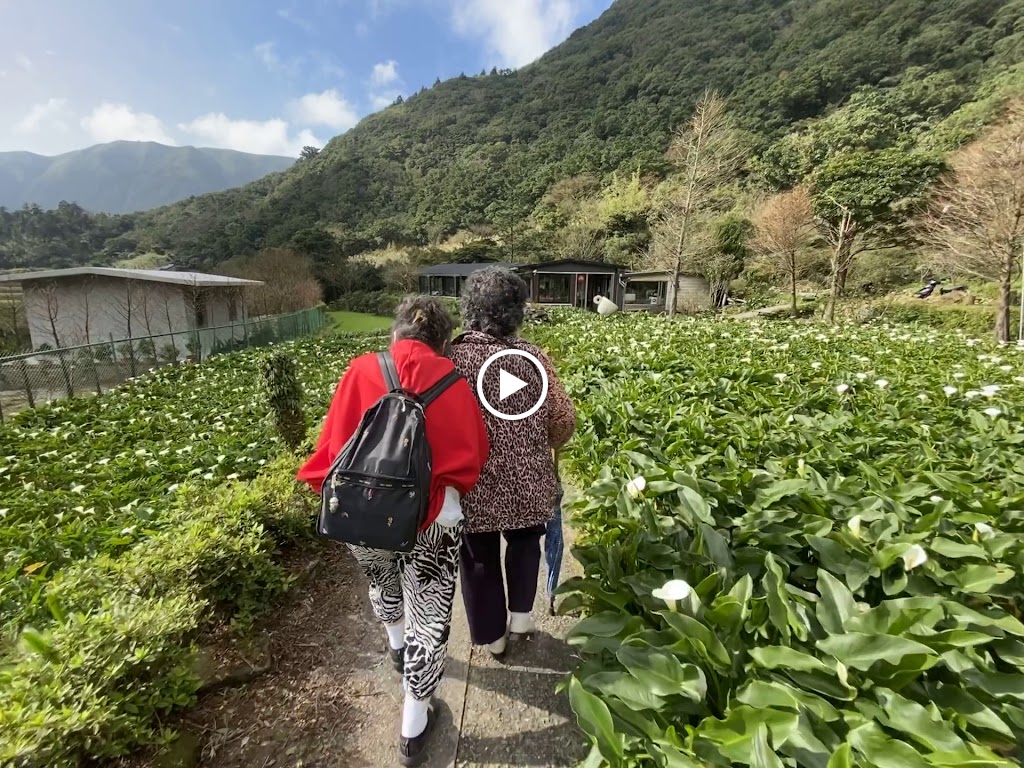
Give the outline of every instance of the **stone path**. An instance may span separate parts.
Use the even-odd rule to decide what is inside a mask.
[[[119,761],[118,768],[179,768],[186,765],[207,768],[378,768],[397,764],[397,742],[402,696],[399,678],[384,661],[384,635],[369,609],[362,579],[353,560],[342,547],[324,546],[318,554],[323,559],[311,581],[291,595],[277,615],[246,640],[233,641],[222,651],[226,657],[251,663],[269,650],[272,670],[246,685],[202,696],[199,706],[175,726],[186,735],[170,753]],[[573,654],[563,639],[576,620],[547,616],[543,564],[536,611],[540,632],[532,638],[513,642],[503,663],[470,645],[461,595],[456,600],[446,679],[440,692],[441,715],[425,768],[571,768],[587,756],[585,741],[577,729],[565,695],[554,693],[557,685],[574,666]],[[579,566],[569,553],[572,532],[567,528],[563,579],[575,574]]]

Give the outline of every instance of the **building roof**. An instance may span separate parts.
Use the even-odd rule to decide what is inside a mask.
[[[417,271],[418,276],[464,277],[469,275],[478,270],[494,266],[510,268],[514,265],[505,263],[487,262],[476,262],[472,263],[456,263],[436,265],[421,268]]]
[[[671,280],[672,274],[672,270],[652,270],[646,271],[627,272],[624,276],[627,280],[635,278],[646,278]],[[684,272],[681,272],[678,277],[683,278],[698,279],[702,276]]]
[[[532,271],[547,267],[571,265],[577,265],[586,267],[603,268],[609,271],[620,271],[625,268],[620,265],[604,262],[575,259],[562,259],[558,260],[513,266],[518,271],[523,270]]]
[[[261,285],[261,281],[256,281],[197,272],[177,272],[173,271],[95,267],[77,267],[66,269],[17,273],[4,275],[0,275],[0,283],[17,283],[41,280],[55,280],[67,278],[89,276],[98,276],[175,284],[196,287],[236,287]]]

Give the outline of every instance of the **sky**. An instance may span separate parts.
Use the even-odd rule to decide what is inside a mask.
[[[485,69],[525,66],[605,11],[612,0],[176,0],[167,3],[154,0],[0,0],[0,151],[22,150],[51,155],[114,140],[156,141],[164,144],[220,147],[255,153],[296,156],[304,145],[318,146],[355,125],[361,118],[436,81]]]

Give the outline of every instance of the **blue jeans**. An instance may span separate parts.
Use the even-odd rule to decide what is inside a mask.
[[[562,521],[561,504],[564,492],[560,490],[555,506],[553,519],[548,522],[546,530],[544,547],[547,572],[547,592],[549,603],[553,606],[554,598],[554,592],[558,585],[564,548],[564,543],[562,527]]]

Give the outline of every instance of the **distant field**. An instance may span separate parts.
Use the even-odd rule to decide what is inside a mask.
[[[342,311],[327,312],[330,322],[330,328],[335,332],[367,332],[388,329],[393,321],[389,318],[361,313]]]

